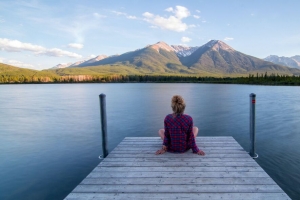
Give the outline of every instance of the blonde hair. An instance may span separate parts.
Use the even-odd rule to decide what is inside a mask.
[[[171,106],[174,113],[174,114],[178,115],[179,114],[183,114],[184,111],[186,106],[184,99],[179,95],[174,95],[172,98],[171,102]]]

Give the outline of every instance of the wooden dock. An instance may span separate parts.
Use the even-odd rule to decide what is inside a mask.
[[[194,154],[190,151],[183,154],[166,153],[161,155],[155,155],[156,150],[160,149],[162,145],[162,140],[158,137],[126,137],[74,190],[65,199],[103,199],[107,200],[114,199],[133,199],[137,200],[144,199],[251,199],[268,199],[272,200],[283,199],[291,199],[283,191],[256,162],[248,154],[236,141],[233,137],[197,137],[196,140],[199,148],[206,152],[206,156],[201,156]]]

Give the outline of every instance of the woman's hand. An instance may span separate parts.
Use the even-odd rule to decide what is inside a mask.
[[[156,155],[163,154],[167,151],[167,147],[165,146],[163,146],[162,149],[156,151],[155,155],[156,153]]]
[[[201,150],[200,150],[196,153],[199,155],[204,156],[205,154],[205,152]]]
[[[157,155],[162,154],[163,154],[167,151],[163,149],[159,149],[161,150],[157,150],[155,154]]]

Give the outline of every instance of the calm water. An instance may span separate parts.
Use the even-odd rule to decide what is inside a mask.
[[[101,153],[100,120],[98,95],[104,92],[107,96],[109,147],[110,152],[125,136],[157,136],[157,130],[162,127],[165,115],[171,112],[170,103],[171,97],[175,94],[181,94],[185,99],[187,104],[186,113],[194,117],[194,124],[200,128],[200,136],[233,136],[247,151],[249,147],[249,94],[253,92],[257,94],[256,110],[257,114],[257,152],[259,156],[258,162],[263,168],[292,199],[300,199],[300,91],[299,87],[262,86],[207,84],[52,84],[45,85],[0,85],[0,199],[63,199],[78,184],[84,179],[100,161],[98,157]]]

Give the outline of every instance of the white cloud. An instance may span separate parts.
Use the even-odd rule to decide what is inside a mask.
[[[24,43],[17,40],[12,40],[4,38],[0,38],[0,48],[3,50],[10,52],[16,52],[27,51],[34,52],[34,54],[39,55],[43,55],[59,57],[65,56],[73,58],[81,58],[82,56],[78,54],[67,51],[62,50],[57,48],[48,49],[44,47],[38,45],[34,45],[29,43]]]
[[[11,40],[4,38],[0,38],[0,48],[6,51],[12,52],[29,51],[36,52],[43,51],[45,48],[41,46],[35,45],[28,43],[23,43],[17,40]]]
[[[165,11],[170,12],[174,11],[173,10],[173,9],[174,8],[170,7],[166,9],[165,10]]]
[[[182,6],[176,6],[176,9],[172,12],[174,12],[175,16],[177,16],[177,18],[182,19],[187,17],[190,16],[190,13],[188,9]]]
[[[225,37],[224,40],[227,41],[233,40],[234,38],[229,37]]]
[[[151,18],[155,16],[151,13],[147,12],[146,12],[142,14],[144,15],[143,16],[147,18]]]
[[[125,16],[129,19],[137,19],[137,17],[136,16],[132,16],[128,15],[129,16]]]
[[[112,11],[113,13],[119,16],[124,16],[128,19],[137,19],[137,17],[136,16],[128,15],[127,13],[123,12],[116,11]]]
[[[118,15],[122,15],[126,16],[127,14],[123,12],[115,11],[111,11],[115,14]]]
[[[187,37],[182,37],[181,40],[181,42],[186,43],[190,42],[192,39]]]
[[[4,63],[4,58],[1,58],[0,56],[0,63]]]
[[[196,10],[197,14],[198,13],[202,12],[200,10]]]
[[[93,16],[98,19],[101,18],[106,18],[106,16],[104,15],[102,15],[98,13],[93,13]]]
[[[194,18],[199,19],[201,17],[197,15],[193,15]]]
[[[204,20],[203,19],[202,23],[206,23],[208,21]]]
[[[188,26],[190,27],[188,28],[195,28],[197,26],[193,24],[192,24]]]
[[[5,21],[5,20],[0,18],[0,23],[4,23]]]
[[[62,57],[64,56],[74,58],[82,58],[82,56],[78,54],[67,51],[62,50],[57,48],[53,48],[51,49],[47,49],[41,52],[36,52],[37,55],[45,55],[55,57]]]
[[[69,46],[68,47],[74,48],[77,49],[82,49],[83,48],[83,44],[75,43],[71,43],[67,45]]]
[[[172,15],[167,18],[147,12],[143,13],[144,19],[146,22],[150,23],[155,26],[157,26],[163,29],[166,29],[174,31],[181,32],[185,31],[188,27],[188,25],[182,22],[182,19],[187,17],[190,16],[190,13],[188,9],[184,7],[180,6],[176,6],[175,10],[171,7],[166,9],[166,11],[174,13],[174,15]]]

